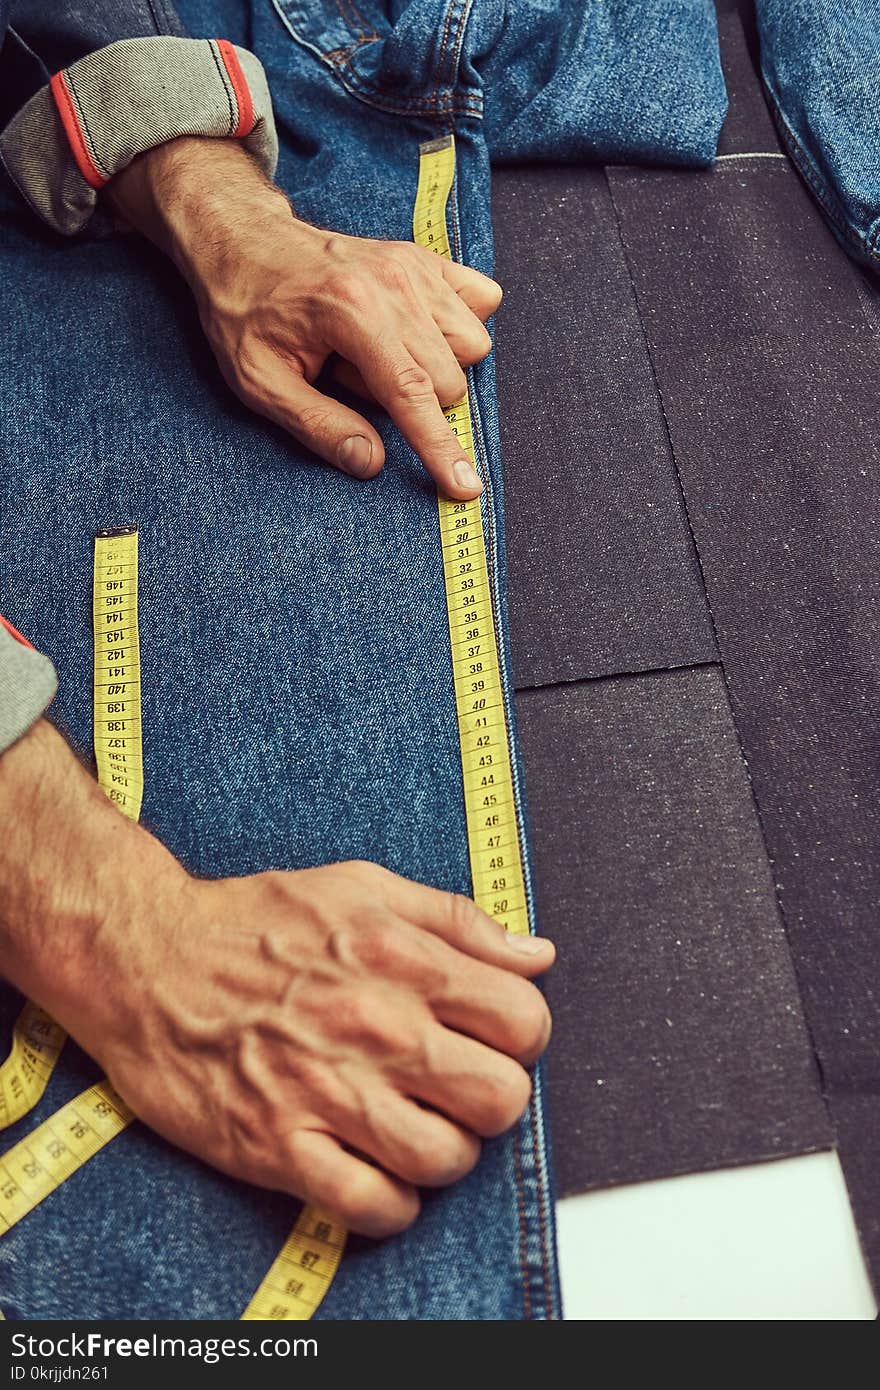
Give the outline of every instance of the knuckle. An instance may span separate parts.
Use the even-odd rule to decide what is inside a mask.
[[[366,1174],[351,1174],[345,1182],[334,1180],[328,1182],[325,1192],[325,1199],[330,1207],[341,1215],[350,1226],[370,1226],[380,1216],[380,1206],[375,1184],[370,1175]]]
[[[396,256],[416,261],[420,261],[426,257],[434,258],[432,253],[417,243],[409,241],[392,240],[387,243],[388,248],[393,251]]]
[[[362,1050],[368,1056],[390,1062],[407,1073],[420,1067],[420,1058],[424,1049],[421,1037],[420,1019],[415,1016],[405,992],[393,989],[393,982],[386,978],[380,979],[378,989],[374,979],[382,974],[378,969],[374,972],[367,966],[373,981],[345,991],[339,1001],[340,1011],[337,1030],[350,1043]],[[355,946],[353,950],[362,959],[359,947]]]
[[[356,951],[361,963],[376,973],[387,975],[391,974],[399,956],[399,932],[392,921],[384,916],[377,916],[374,920],[365,922],[359,927],[356,942]]]
[[[287,1134],[275,1135],[272,1145],[273,1156],[279,1167],[279,1175],[283,1177],[285,1183],[302,1186],[304,1180],[308,1173],[308,1159],[301,1146],[301,1134],[295,1130]]]
[[[510,1063],[486,1079],[481,1094],[482,1132],[487,1136],[494,1136],[502,1133],[515,1124],[525,1110],[531,1096],[531,1080],[523,1068],[515,1063]]]
[[[472,932],[478,924],[478,916],[474,901],[462,894],[449,894],[448,901],[449,924],[454,934],[461,935]]]
[[[477,321],[473,326],[467,338],[466,344],[467,360],[471,364],[481,360],[491,351],[492,345],[491,336],[482,324]]]
[[[434,387],[428,372],[418,364],[414,363],[396,363],[391,370],[391,388],[401,398],[411,403],[420,403],[434,399]]]
[[[467,388],[467,380],[464,373],[460,367],[450,367],[448,373],[448,381],[443,384],[442,392],[438,393],[441,404],[447,406],[454,404],[463,396]]]
[[[408,280],[411,273],[423,271],[426,266],[438,258],[431,252],[414,242],[392,241],[382,244],[389,262],[402,270]]]
[[[542,994],[535,986],[525,981],[511,980],[510,984],[518,986],[512,999],[507,1017],[510,1029],[511,1046],[515,1054],[525,1060],[534,1060],[543,1050],[549,1037],[550,1019],[549,1010]]]
[[[349,308],[360,308],[370,293],[363,275],[359,270],[348,268],[335,270],[325,279],[324,292],[327,298]]]
[[[371,861],[360,859],[354,859],[342,862],[339,866],[340,869],[362,881],[383,884],[395,876],[383,866]]]
[[[386,288],[398,291],[403,291],[409,288],[409,277],[405,267],[394,253],[383,252],[377,260],[375,268],[376,279]]]
[[[423,1186],[446,1186],[457,1181],[473,1169],[479,1158],[481,1145],[478,1140],[452,1130],[442,1136],[433,1134],[431,1140],[409,1155],[406,1162],[408,1180]]]
[[[343,1185],[334,1185],[332,1200],[328,1194],[328,1205],[340,1215],[348,1227],[359,1233],[375,1236],[391,1235],[404,1230],[413,1223],[419,1211],[419,1202],[415,1193],[409,1200],[388,1201],[374,1176],[368,1170],[351,1178]]]
[[[331,413],[329,409],[319,404],[304,404],[290,406],[292,421],[296,428],[304,435],[311,437],[325,435],[331,422]]]

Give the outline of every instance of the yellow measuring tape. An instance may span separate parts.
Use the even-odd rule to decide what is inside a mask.
[[[139,819],[144,789],[138,613],[138,535],[135,527],[98,534],[95,541],[93,580],[94,677],[93,717],[94,721],[94,746],[99,784],[122,813],[135,822]]]
[[[511,932],[529,934],[529,924],[506,713],[480,498],[469,502],[454,502],[437,497],[452,654],[452,665],[461,754],[473,897],[477,905]],[[413,218],[414,241],[451,260],[446,211],[455,175],[455,138],[451,135],[421,145],[419,179]],[[460,445],[479,472],[468,394],[445,412]]]
[[[37,1104],[45,1090],[65,1040],[65,1033],[47,1013],[31,1002],[26,1002],[14,1026],[12,1044],[9,1055],[0,1068],[0,1130],[7,1128],[19,1120]]]
[[[139,648],[137,624],[137,533],[132,527],[118,532],[98,535],[95,545],[93,581],[94,673],[94,741],[99,783],[124,814],[137,821],[143,794]],[[65,1041],[65,1033],[40,1007],[27,1002],[14,1026],[11,1052],[0,1069],[0,1129],[7,1128],[28,1113],[41,1099]]]
[[[529,928],[505,705],[480,500],[463,503],[439,498],[439,518],[474,901],[509,930],[527,934]],[[93,586],[95,751],[100,785],[127,817],[138,819],[143,793],[140,666],[137,621],[137,531],[132,528],[96,537]],[[105,1080],[75,1098],[0,1158],[0,1234],[10,1228],[133,1121],[133,1114]],[[328,1289],[343,1253],[346,1229],[328,1214],[307,1206],[242,1316],[246,1320],[302,1320],[310,1318]],[[455,174],[455,140],[450,136],[420,145],[419,179],[413,218],[414,241],[451,260],[445,213]],[[37,1094],[18,1114],[24,1114],[42,1094],[65,1034],[34,1006],[28,1004],[21,1053],[43,1082]],[[478,467],[468,395],[445,412],[464,452]],[[43,1018],[54,1032],[44,1041]],[[37,1036],[43,1052],[28,1040]],[[0,1086],[9,1063],[0,1068]]]
[[[99,784],[123,814],[135,821],[139,816],[144,791],[138,615],[138,536],[135,527],[96,536],[93,578],[94,679],[94,742]],[[134,1115],[106,1080],[75,1097],[0,1158],[0,1234],[10,1229],[132,1122]],[[346,1233],[339,1223],[319,1211],[307,1207],[244,1313],[244,1319],[309,1319],[329,1286],[341,1256]],[[40,1089],[31,1086],[27,1111],[43,1092],[64,1039],[63,1031],[36,1007],[28,1004],[16,1029],[22,1033],[20,1069],[25,1064],[39,1074]],[[44,1041],[47,1035],[55,1046],[50,1058]],[[34,1036],[44,1050],[33,1048]]]
[[[129,819],[138,820],[143,791],[139,648],[137,624],[137,531],[132,527],[119,532],[98,534],[95,544],[93,584],[94,672],[94,739],[99,784]],[[133,1120],[133,1114],[106,1081],[91,1087],[60,1109],[0,1158],[0,1234],[18,1222]],[[28,1017],[30,1032],[51,1037],[51,1046],[41,1054],[38,1083],[34,1082],[24,1114],[41,1098],[65,1039],[63,1030],[33,1005],[27,1004],[15,1029]],[[15,1044],[4,1072],[15,1053]]]

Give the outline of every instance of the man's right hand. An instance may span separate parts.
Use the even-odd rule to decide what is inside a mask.
[[[549,942],[508,936],[468,900],[407,881],[373,864],[358,862],[217,881],[195,880],[146,830],[123,819],[49,726],[43,721],[0,758],[0,817],[11,829],[0,844],[0,944],[6,976],[50,1012],[98,1061],[139,1117],[175,1143],[238,1178],[291,1193],[335,1212],[355,1231],[376,1236],[403,1230],[418,1213],[417,1187],[449,1184],[475,1166],[482,1138],[500,1133],[520,1118],[531,1092],[526,1069],[547,1044],[551,1021],[542,996],[530,981],[553,962]]]
[[[283,194],[267,180],[237,140],[182,137],[141,155],[112,181],[105,193],[117,212],[170,255],[194,292],[204,329],[227,383],[248,406],[282,426],[320,457],[359,479],[372,478],[384,465],[383,438],[363,414],[320,390],[316,383],[323,366],[335,355],[335,375],[345,386],[384,406],[445,495],[457,501],[477,497],[484,487],[442,411],[463,397],[467,384],[462,368],[480,362],[492,348],[484,323],[501,303],[501,286],[475,269],[445,259],[414,243],[345,235],[314,227],[296,218]]]

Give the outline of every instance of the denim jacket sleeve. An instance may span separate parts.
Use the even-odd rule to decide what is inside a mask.
[[[51,660],[39,653],[0,615],[0,753],[18,739],[39,717],[51,702],[57,690],[57,679]]]
[[[190,38],[168,0],[98,0],[85,6],[72,0],[0,0],[0,121],[0,160],[32,209],[60,233],[73,234],[85,227],[95,213],[100,189],[140,153],[177,136],[188,134],[240,138],[271,178],[277,158],[277,142],[268,87],[261,63],[250,53],[222,39],[200,40]]]
[[[73,0],[0,0],[0,160],[32,209],[60,233],[75,234],[92,220],[101,187],[140,152],[184,133],[241,138],[271,177],[278,148],[269,94],[262,66],[253,55],[222,40],[192,40],[167,0],[95,0],[86,6]],[[0,752],[18,739],[54,699],[57,683],[51,660],[35,651],[0,617]]]

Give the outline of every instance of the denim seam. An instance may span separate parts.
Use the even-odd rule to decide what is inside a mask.
[[[441,37],[435,55],[432,73],[434,91],[438,93],[442,85],[442,68],[445,46],[453,12],[455,0],[449,0],[446,11]]]
[[[457,97],[451,92],[439,93],[429,97],[419,97],[393,102],[383,96],[382,89],[370,84],[363,84],[350,67],[343,71],[343,65],[347,65],[347,59],[338,59],[331,55],[327,55],[338,79],[345,89],[358,99],[373,107],[393,114],[418,115],[428,118],[441,119],[446,116],[456,116],[480,118],[482,114],[481,105],[470,105],[472,99]]]
[[[549,1258],[549,1238],[550,1226],[547,1213],[547,1148],[540,1126],[537,1100],[538,1090],[543,1097],[543,1083],[536,1071],[533,1095],[529,1108],[529,1116],[533,1148],[540,1159],[535,1160],[539,1232],[544,1293],[544,1317],[554,1317],[556,1310],[556,1299]],[[497,613],[499,601],[497,578],[497,539],[493,504],[491,500],[491,477],[476,392],[470,391],[475,427],[473,435],[480,462],[480,472],[486,483],[486,518],[490,539],[490,553],[494,561],[489,570],[490,587],[493,595],[493,605]],[[511,760],[515,803],[517,807],[517,831],[524,877],[529,921],[534,926],[535,905],[531,871],[530,852],[525,833],[525,821],[521,802],[522,790],[517,759],[514,755]],[[499,659],[504,679],[505,712],[509,736],[512,726],[513,683],[507,669],[503,645],[499,639]],[[462,259],[457,205],[453,199],[453,234],[458,260]],[[531,1293],[526,1288],[523,1301],[531,1308]],[[521,1139],[518,1134],[518,1150],[521,1165]]]
[[[539,1241],[541,1254],[542,1274],[545,1292],[545,1315],[549,1308],[549,1292],[551,1285],[548,1252],[547,1216],[543,1190],[538,1190],[538,1202]],[[536,1153],[540,1151],[541,1137],[539,1130],[537,1108],[533,1102],[529,1109],[532,1135],[532,1142]]]
[[[530,1283],[528,1276],[528,1233],[526,1213],[521,1138],[517,1130],[514,1155],[514,1170],[516,1193],[519,1240],[519,1257],[521,1273],[522,1305],[525,1320],[532,1320],[532,1309]]]
[[[839,232],[854,244],[859,250],[880,261],[880,253],[875,249],[876,237],[871,238],[871,231],[880,231],[880,218],[876,219],[866,235],[854,230],[847,217],[845,208],[834,195],[826,180],[822,176],[811,155],[801,143],[789,124],[778,102],[765,73],[764,80],[771,110],[790,157],[801,175]]]
[[[622,255],[629,279],[645,348],[649,363],[680,496],[685,520],[694,550],[719,659],[718,663],[740,754],[748,783],[757,824],[769,870],[775,900],[795,978],[802,1019],[818,1075],[820,1092],[832,1133],[836,1132],[830,1109],[822,1059],[806,1007],[796,954],[793,948],[790,927],[777,883],[763,814],[756,790],[732,695],[732,688],[721,646],[717,619],[710,595],[704,564],[692,520],[657,367],[648,336],[642,303],[633,273],[623,231],[622,221],[611,180],[606,169],[605,175]]]
[[[459,46],[463,31],[461,21],[464,9],[459,10],[458,36],[451,68],[451,81],[443,83],[443,69],[451,36],[452,19],[458,0],[449,0],[446,12],[443,28],[437,50],[433,72],[433,110],[440,112],[440,92],[454,93],[455,89],[454,77],[459,50]]]
[[[395,96],[392,90],[361,78],[351,64],[352,57],[363,45],[379,41],[378,34],[354,36],[350,44],[327,50],[307,40],[296,28],[281,0],[273,0],[274,7],[282,23],[295,42],[313,54],[328,67],[346,91],[366,104],[392,114],[417,114],[429,118],[441,119],[448,115],[483,117],[481,93],[457,94],[453,85],[435,87],[433,92],[408,98]],[[452,70],[456,71],[466,25],[463,21],[470,15],[473,0],[449,0],[439,54],[435,68],[435,77],[439,73],[448,39],[448,30],[456,5],[462,5]],[[342,20],[350,31],[351,26],[340,8],[341,0],[335,0]]]
[[[491,601],[496,621],[496,637],[503,684],[505,720],[508,737],[512,743],[512,683],[505,659],[501,628],[498,619],[500,604],[498,581],[498,545],[491,477],[478,398],[473,385],[473,371],[471,367],[468,371],[468,393],[472,413],[473,437],[481,475],[485,484],[481,505],[489,534],[487,553]],[[552,1278],[549,1244],[550,1224],[547,1211],[547,1153],[537,1101],[539,1093],[543,1098],[543,1086],[537,1074],[528,1112],[533,1152],[531,1162],[537,1201],[538,1229],[536,1234],[540,1252],[543,1298],[540,1317],[553,1319],[557,1312],[556,1289]],[[533,1310],[531,1285],[532,1265],[528,1244],[529,1228],[525,1203],[523,1125],[527,1121],[524,1116],[517,1129],[515,1143],[515,1173],[520,1221],[520,1256],[523,1278],[523,1306],[526,1319],[531,1321]],[[530,875],[529,847],[525,841],[520,782],[516,765],[515,749],[510,748],[514,798],[517,811],[517,834],[520,845],[530,924],[534,925],[534,899]],[[457,197],[458,177],[456,173],[450,198],[452,240],[457,261],[463,262],[463,246]]]
[[[345,89],[358,99],[375,108],[395,114],[441,118],[447,115],[480,118],[482,114],[482,105],[478,98],[457,97],[452,91],[392,102],[383,95],[384,89],[371,84],[364,84],[348,63],[349,50],[336,50],[322,56]]]
[[[880,243],[880,215],[869,225],[866,235],[866,245],[871,255],[880,260],[880,252],[877,248]]]
[[[460,11],[458,31],[452,58],[449,76],[449,87],[453,91],[457,82],[462,48],[467,27],[467,22],[470,16],[472,4],[472,0],[465,0]]]
[[[449,0],[434,70],[435,90],[455,90],[462,46],[467,24],[472,8],[473,0]],[[451,26],[456,7],[459,7],[456,33],[451,60],[445,83],[443,81],[443,69],[452,39]]]
[[[360,36],[357,41],[359,43],[376,41],[379,37],[374,27],[369,25],[352,0],[336,0],[337,8],[344,23],[355,30]]]
[[[157,11],[160,7],[152,0],[148,0],[148,8],[151,14],[155,30],[157,34],[161,34],[167,32],[161,28]]]
[[[472,434],[485,487],[482,509],[491,540],[487,551],[490,600],[494,615],[500,660],[500,635],[498,629],[498,599],[496,566],[494,562],[495,544],[494,510],[492,503],[492,481],[484,444],[482,426],[472,379],[472,369],[468,369],[468,393],[473,419]],[[528,1223],[525,1201],[525,1186],[523,1172],[523,1144],[520,1119],[515,1138],[514,1169],[518,1216],[523,1309],[525,1320],[532,1320],[531,1286],[528,1253]],[[456,193],[457,174],[450,197],[452,212],[452,231],[456,260],[461,263],[463,259]],[[510,741],[510,727],[505,708],[506,735]],[[528,1108],[533,1111],[534,1101],[532,1097]],[[517,815],[517,833],[520,838],[519,819]]]

